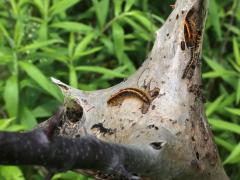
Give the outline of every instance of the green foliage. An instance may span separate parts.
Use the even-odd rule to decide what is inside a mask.
[[[0,166],[0,179],[7,180],[23,180],[25,179],[21,170],[21,169],[15,166]]]
[[[141,64],[150,50],[155,37],[155,32],[172,10],[169,5],[175,3],[169,0],[157,1],[143,0],[27,0],[0,0],[0,105],[0,130],[16,131],[32,129],[39,122],[51,116],[62,101],[61,93],[50,81],[51,76],[57,78],[74,87],[85,90],[91,90],[105,88],[115,84],[132,74]],[[240,29],[240,0],[210,0],[209,16],[207,21],[203,52],[204,88],[207,96],[206,113],[215,135],[215,140],[219,147],[222,160],[231,179],[239,179],[240,175],[240,145],[240,124]],[[30,169],[14,167],[0,166],[0,179],[40,179],[45,175],[42,169]],[[53,179],[83,179],[85,178],[72,172],[57,174]],[[11,176],[9,172],[15,172]]]
[[[203,76],[208,101],[206,104],[206,112],[211,126],[214,132],[216,142],[219,147],[221,157],[228,174],[232,179],[236,180],[240,178],[239,168],[240,170],[240,135],[239,137],[240,131],[240,76],[240,33],[239,29],[240,25],[240,0],[223,1],[217,0],[211,0],[209,5],[209,15],[207,23],[206,30],[203,53],[204,57],[203,67],[204,71]]]
[[[63,180],[61,179],[68,180],[74,180],[72,179],[77,180],[91,180],[90,178],[84,177],[85,176],[78,174],[80,173],[76,173],[69,171],[65,173],[59,173],[55,175],[54,176],[52,179],[53,180]]]

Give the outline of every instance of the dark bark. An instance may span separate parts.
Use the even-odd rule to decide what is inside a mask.
[[[45,131],[38,129],[33,131],[24,133],[14,132],[0,132],[0,163],[4,165],[39,165],[58,170],[81,169],[99,170],[108,173],[121,175],[128,178],[134,178],[133,174],[134,170],[141,171],[146,171],[150,172],[151,168],[154,164],[149,164],[149,159],[155,160],[157,153],[146,151],[142,148],[132,147],[127,147],[123,145],[104,142],[91,135],[80,138],[71,138],[56,136],[54,136],[49,139]],[[129,164],[135,164],[132,168]]]

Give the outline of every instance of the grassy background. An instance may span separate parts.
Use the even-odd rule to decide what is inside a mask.
[[[60,0],[0,0],[0,130],[16,131],[32,129],[37,123],[49,118],[62,102],[62,96],[58,89],[50,82],[49,77],[53,76],[74,87],[85,90],[94,90],[108,87],[118,83],[131,74],[139,67],[151,49],[155,36],[155,32],[162,24],[172,10],[170,6],[175,1],[165,0]],[[203,55],[203,75],[205,95],[207,99],[206,108],[206,114],[212,127],[224,166],[229,176],[234,180],[240,179],[240,40],[240,0],[210,0],[209,7],[209,13],[204,40]],[[42,179],[46,172],[42,167],[18,167],[0,166],[0,179]],[[87,178],[71,172],[56,175],[54,179],[85,179]]]

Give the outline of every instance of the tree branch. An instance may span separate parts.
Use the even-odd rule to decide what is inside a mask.
[[[144,150],[144,148],[139,148],[104,142],[91,135],[80,138],[71,138],[54,136],[49,139],[45,131],[38,129],[33,131],[24,133],[14,132],[0,132],[0,164],[9,165],[41,165],[47,167],[61,170],[76,169],[84,169],[99,170],[108,173],[121,175],[130,179],[134,177],[132,174],[136,174],[140,172],[146,171],[146,167],[151,168],[155,164],[151,164],[156,157],[156,153],[154,151]]]

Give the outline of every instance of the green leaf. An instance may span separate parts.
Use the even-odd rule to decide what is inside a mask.
[[[128,65],[123,65],[125,66],[119,66],[113,69],[112,71],[122,74],[128,77],[129,77],[130,73],[125,71],[128,69]],[[100,79],[105,81],[108,80],[112,79],[114,77],[107,75],[104,74]]]
[[[0,29],[3,35],[4,35],[8,42],[11,47],[15,46],[14,45],[14,42],[10,35],[3,25],[0,23]]]
[[[38,43],[45,42],[48,38],[48,22],[45,20],[43,20],[41,24],[39,29],[38,34],[39,35],[37,43],[40,42]],[[48,45],[48,44],[49,43],[45,44]],[[44,43],[43,46],[45,46]],[[50,44],[52,44],[51,42]]]
[[[136,70],[136,69],[133,63],[129,58],[126,53],[123,53],[123,64],[127,66],[128,69],[130,74],[133,74]]]
[[[220,74],[222,73],[225,74],[221,77],[224,79],[224,75],[238,75],[233,71],[231,71],[226,69],[220,64],[218,62],[211,59],[205,56],[204,57],[204,58],[208,65],[216,72]]]
[[[9,126],[6,130],[9,132],[16,132],[29,130],[31,130],[24,125],[20,124],[13,124]]]
[[[100,39],[103,44],[104,44],[105,48],[104,49],[110,54],[114,54],[114,47],[113,43],[111,39],[107,37],[101,37],[101,39]]]
[[[225,108],[228,112],[234,115],[240,116],[240,108],[236,109],[238,108]]]
[[[226,28],[231,32],[238,36],[240,35],[240,31],[239,27],[233,25],[228,23],[225,23],[223,24],[225,28]]]
[[[57,0],[59,1],[54,1],[56,2],[52,4],[54,5],[50,8],[50,12],[53,16],[54,15],[58,13],[64,12],[65,11],[69,8],[76,4],[77,3],[81,1],[79,0]]]
[[[240,100],[240,79],[239,77],[236,89],[236,103],[239,104]]]
[[[2,131],[7,129],[7,127],[9,127],[12,122],[13,124],[14,119],[15,121],[15,116],[14,118],[2,119],[0,119],[0,130]]]
[[[93,3],[95,11],[98,21],[99,24],[101,29],[102,29],[105,24],[109,9],[109,0],[93,0]]]
[[[210,123],[214,128],[223,130],[233,132],[239,134],[240,134],[240,126],[236,124],[229,122],[225,121],[212,118],[208,118],[209,123]]]
[[[224,162],[224,164],[230,164],[239,163],[240,161],[240,142],[234,149],[231,153],[226,159]]]
[[[5,102],[5,106],[8,113],[10,117],[17,117],[18,112],[19,100],[18,82],[17,76],[15,75],[11,75],[13,76],[10,76],[6,83],[6,84],[3,96]]]
[[[214,72],[205,73],[203,74],[203,78],[216,77],[221,77],[221,78],[232,86],[235,87],[236,81],[237,80],[232,77],[235,76],[239,76],[239,74],[234,71],[228,70],[224,68],[221,64],[217,63],[217,61],[212,60],[205,56],[204,55],[204,59],[207,63],[214,71]]]
[[[18,15],[19,11],[19,9],[16,1],[14,0],[10,0],[9,2],[11,5],[12,11],[14,16],[17,17],[18,17],[19,13]]]
[[[125,12],[129,11],[134,4],[136,0],[126,0],[126,3],[124,9]]]
[[[34,0],[29,2],[33,3],[36,7],[37,7],[39,12],[40,12],[43,18],[45,15],[44,4],[42,0]]]
[[[71,61],[73,56],[75,44],[75,38],[74,33],[70,33],[68,47],[68,55],[71,59]]]
[[[78,44],[76,47],[74,54],[74,59],[78,57],[78,54],[82,53],[87,47],[88,46],[89,46],[92,41],[93,37],[94,39],[95,34],[96,33],[92,32],[90,33],[83,38]]]
[[[20,168],[15,166],[0,166],[0,179],[7,180],[25,180],[24,176]]]
[[[234,62],[231,58],[229,61],[234,68],[234,69],[240,73],[240,66],[239,65],[235,63],[235,60]]]
[[[39,106],[32,111],[32,115],[36,118],[43,118],[48,117],[52,115],[52,112],[48,109],[43,106]]]
[[[36,83],[46,91],[58,100],[61,101],[62,99],[61,93],[60,92],[58,88],[50,82],[50,80],[44,76],[44,75],[37,67],[32,64],[25,62],[21,62],[19,63],[21,67]]]
[[[0,130],[5,131],[13,132],[20,131],[27,130],[25,126],[18,124],[16,124],[15,119],[17,118],[11,118],[7,119],[0,119]]]
[[[47,102],[37,106],[36,108],[32,110],[32,113],[35,118],[43,118],[50,117],[56,110],[59,106],[59,103],[55,100],[48,100]]]
[[[237,40],[236,38],[233,38],[233,50],[236,62],[240,67],[240,52]]]
[[[218,112],[221,112],[226,113],[224,111],[225,107],[226,107],[232,104],[233,103],[234,103],[236,95],[236,93],[228,94],[229,93],[225,93],[224,92],[225,96],[223,100],[219,106],[218,107]]]
[[[210,0],[209,3],[209,19],[211,23],[213,26],[215,32],[216,32],[218,40],[221,40],[222,39],[222,35],[220,23],[220,19],[218,9],[218,7],[215,0]]]
[[[21,105],[20,113],[20,117],[21,125],[26,126],[24,127],[28,130],[30,130],[37,125],[37,122],[33,114],[30,109],[26,106],[25,105]]]
[[[67,21],[63,21],[65,22],[59,22],[51,24],[50,27],[54,28],[58,28],[63,29],[66,31],[71,32],[76,32],[81,33],[79,32],[86,33],[87,33],[93,30],[93,28],[92,27],[82,23]]]
[[[75,68],[76,67],[70,66],[69,79],[70,85],[73,87],[77,88],[78,86],[78,80]]]
[[[225,97],[225,95],[222,95],[218,97],[214,102],[210,103],[209,104],[207,107],[206,111],[206,115],[209,116],[217,110],[218,110],[218,108]]]
[[[216,136],[215,135],[214,139],[217,144],[223,147],[227,150],[231,152],[234,148],[235,146],[227,141],[223,139]]]
[[[114,44],[115,52],[120,63],[124,62],[123,61],[124,45],[124,31],[121,25],[119,25],[116,21],[114,24],[113,22],[112,31]]]
[[[22,39],[24,35],[24,23],[19,19],[18,18],[16,25],[15,23],[14,34],[14,39],[15,47],[19,47],[21,44]]]
[[[52,44],[58,43],[62,43],[62,41],[57,39],[53,39],[53,40],[42,41],[38,41],[31,44],[27,45],[26,46],[21,48],[19,51],[25,51],[29,50],[42,48],[48,46]]]
[[[151,14],[152,18],[156,20],[162,24],[165,22],[164,18],[154,14]]]
[[[26,127],[20,124],[16,124],[16,121],[15,123],[16,118],[14,117],[15,118],[4,119],[0,119],[0,130],[3,131],[7,131],[11,132],[18,131],[22,131],[27,130]]]
[[[123,0],[116,0],[118,1],[113,1],[114,5],[114,11],[115,17],[119,16],[119,14],[120,14],[122,10],[122,6]]]
[[[81,51],[75,54],[75,58],[74,56],[75,59],[80,57],[85,56],[96,53],[97,52],[101,50],[102,50],[103,47],[96,47],[94,48],[88,49],[84,51]]]
[[[147,41],[149,41],[150,38],[151,40],[151,35],[141,26],[134,21],[130,18],[126,16],[123,17],[123,18],[126,23],[128,23],[132,28],[138,36],[139,37]]]
[[[121,78],[125,78],[128,76],[126,75],[125,75],[116,71],[107,69],[103,67],[95,66],[80,66],[76,67],[77,72],[78,71],[85,72],[92,72],[99,73],[103,74],[107,76]]]
[[[145,17],[147,16],[143,15],[145,14],[139,11],[131,11],[131,16],[137,21],[141,24],[150,32],[154,33],[157,29],[157,27],[149,20],[150,19]],[[153,33],[152,35],[154,35]]]
[[[86,177],[78,173],[70,171],[68,171],[64,173],[58,173],[53,176],[52,180],[64,180],[62,179],[67,180],[91,180],[88,178],[86,179]]]
[[[235,76],[236,74],[235,72],[231,71],[210,71],[212,72],[203,73],[202,77],[205,78],[215,78],[220,77],[225,79],[231,77]]]

